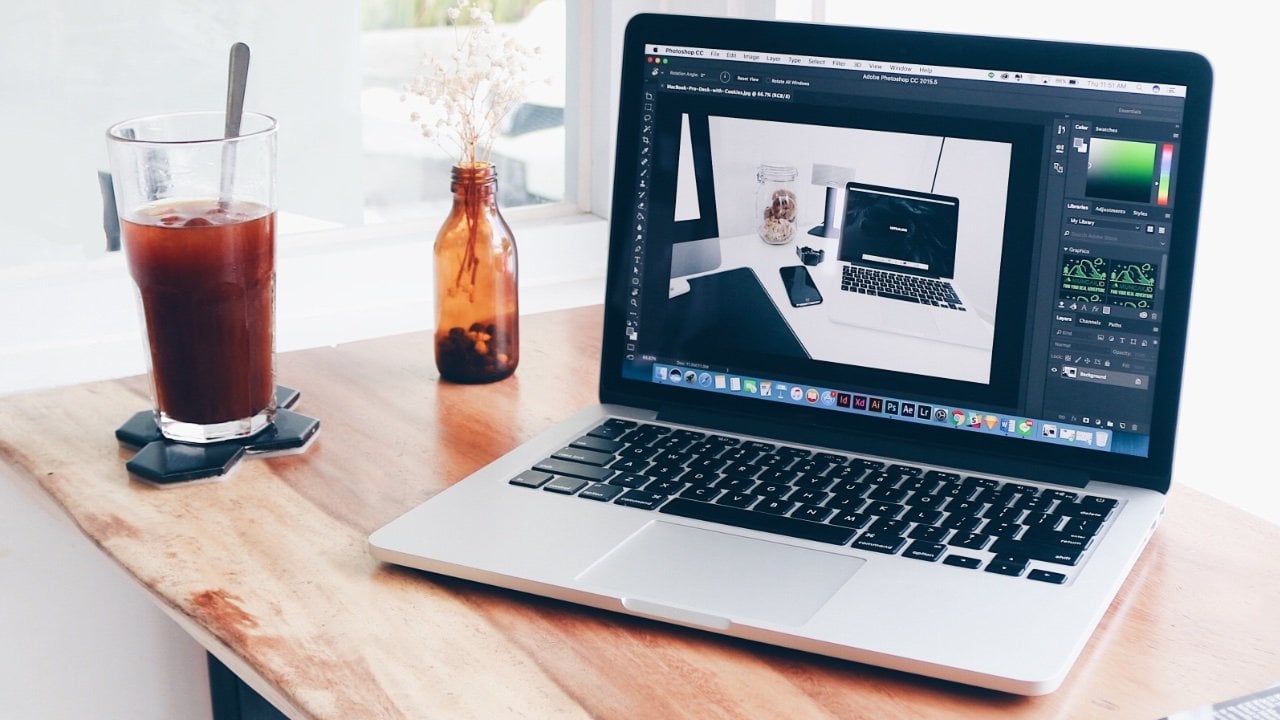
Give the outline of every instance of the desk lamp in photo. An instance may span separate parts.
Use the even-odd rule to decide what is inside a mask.
[[[839,166],[814,163],[812,170],[811,184],[826,187],[823,222],[808,231],[810,235],[828,238],[838,238],[840,234],[839,219],[844,215],[845,190],[846,184],[855,180],[855,169]]]

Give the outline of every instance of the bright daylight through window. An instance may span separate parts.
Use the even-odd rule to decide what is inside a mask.
[[[441,216],[450,205],[449,168],[456,160],[454,149],[428,138],[409,119],[413,105],[404,101],[405,85],[418,75],[423,56],[448,57],[453,53],[458,37],[447,15],[455,0],[362,0],[362,11],[360,108],[362,117],[364,160],[364,220],[365,224]],[[537,47],[525,101],[502,122],[491,157],[499,173],[500,203],[504,208],[560,201],[565,194],[565,0],[495,0],[487,4],[501,30],[530,47]]]

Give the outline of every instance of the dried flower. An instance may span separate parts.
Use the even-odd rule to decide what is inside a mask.
[[[529,48],[497,29],[491,13],[470,0],[456,0],[456,5],[448,9],[447,14],[455,29],[455,50],[448,59],[428,55],[423,59],[419,74],[405,88],[405,93],[424,99],[433,111],[428,118],[417,112],[410,114],[410,121],[419,125],[424,137],[435,139],[443,145],[452,142],[462,165],[488,161],[500,122],[522,102],[527,87],[530,64],[538,48]]]

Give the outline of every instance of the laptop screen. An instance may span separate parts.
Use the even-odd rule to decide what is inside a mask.
[[[1103,455],[1147,458],[1169,453],[1180,377],[1204,129],[1185,127],[1187,96],[1209,91],[1180,83],[1186,76],[1137,55],[1132,68],[1115,58],[1022,41],[940,40],[944,36],[776,24],[777,34],[698,18],[691,29],[657,18],[632,25],[625,50],[610,279],[611,335],[606,335],[606,371],[668,403],[715,404],[767,415],[778,411],[819,424],[853,427],[985,452],[1003,449],[1067,463]]]
[[[846,190],[843,217],[839,225],[839,261],[938,278],[952,278],[954,272],[958,225],[959,198],[848,183]]]

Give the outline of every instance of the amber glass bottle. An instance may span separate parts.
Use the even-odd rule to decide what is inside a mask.
[[[436,306],[435,354],[437,367],[443,379],[461,383],[484,383],[506,378],[515,371],[519,357],[518,316],[518,273],[516,245],[510,229],[499,212],[496,195],[496,172],[492,164],[477,161],[453,166],[451,187],[454,197],[451,211],[438,234],[434,248]]]

